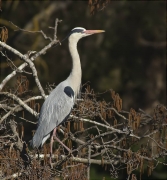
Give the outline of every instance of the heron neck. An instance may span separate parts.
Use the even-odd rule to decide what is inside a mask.
[[[73,39],[69,39],[69,49],[72,59],[72,70],[69,77],[72,87],[75,93],[75,97],[76,96],[79,94],[81,82],[81,66],[80,59],[77,48],[77,41],[76,41]]]

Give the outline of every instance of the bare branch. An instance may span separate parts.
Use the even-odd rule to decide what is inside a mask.
[[[14,31],[16,31],[20,30],[21,31],[29,33],[41,33],[44,38],[45,39],[49,39],[51,42],[52,40],[53,39],[47,36],[46,35],[42,30],[38,31],[33,31],[25,30],[19,27],[12,22],[10,22],[11,24],[17,28],[18,29]]]
[[[36,82],[37,86],[40,91],[42,96],[45,98],[45,94],[43,89],[38,78],[36,69],[35,68],[34,63],[30,60],[28,56],[26,55],[21,54],[20,52],[4,43],[0,41],[0,46],[3,47],[11,52],[12,52],[16,55],[22,60],[23,60],[28,64],[31,69]]]
[[[78,117],[73,115],[70,115],[70,118],[76,119],[77,121],[77,119],[82,121],[91,123],[99,126],[104,127],[107,129],[109,129],[113,131],[114,132],[116,132],[120,134],[126,134],[124,135],[128,134],[126,135],[130,134],[129,135],[129,136],[134,137],[138,139],[140,139],[140,137],[135,135],[132,133],[129,134],[130,133],[128,132],[122,131],[118,129],[114,128],[111,126],[109,126],[99,123],[98,122],[83,118]]]
[[[34,70],[32,71],[35,71],[33,65],[32,62],[33,61],[38,57],[41,55],[45,54],[47,50],[54,46],[54,45],[59,44],[60,44],[58,39],[57,41],[57,35],[56,37],[58,23],[59,21],[60,20],[56,19],[55,28],[54,38],[52,42],[51,42],[46,46],[34,55],[29,59],[25,56],[21,54],[21,53],[14,49],[4,43],[0,41],[0,46],[5,48],[12,52],[18,56],[21,58],[19,59],[25,60],[26,63],[24,63],[17,68],[18,71],[22,71],[28,64],[28,62],[32,69]],[[6,84],[11,78],[15,76],[17,71],[14,71],[10,74],[1,82],[0,87],[0,92]],[[40,88],[42,96],[45,97],[45,95],[43,89],[42,90],[40,83],[39,85],[38,79],[36,73],[36,72],[34,72],[34,75],[36,79],[36,82],[38,86],[38,88]]]
[[[30,108],[26,103],[25,105],[25,101],[24,103],[20,98],[17,97],[13,94],[6,92],[0,92],[0,95],[4,95],[13,99],[20,104],[18,105],[20,106],[17,106],[12,109],[1,118],[0,123],[1,124],[7,117],[21,106],[31,113],[33,115],[36,117],[38,117],[38,113]],[[30,98],[27,102],[31,100]]]

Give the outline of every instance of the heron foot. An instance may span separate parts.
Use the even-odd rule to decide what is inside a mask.
[[[52,170],[53,167],[52,160],[52,155],[50,155],[49,162]]]
[[[53,165],[51,161],[50,164],[50,168],[53,169]]]

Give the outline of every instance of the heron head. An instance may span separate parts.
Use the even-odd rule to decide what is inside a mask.
[[[103,30],[86,30],[85,28],[79,27],[75,27],[77,28],[72,29],[69,36],[70,40],[71,38],[76,40],[77,41],[82,38],[88,36],[98,33],[106,32]]]

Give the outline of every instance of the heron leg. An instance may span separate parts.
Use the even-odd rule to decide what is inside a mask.
[[[52,168],[52,157],[53,149],[53,145],[54,139],[58,141],[56,142],[59,142],[67,151],[71,152],[71,151],[66,145],[62,143],[58,137],[56,136],[56,132],[57,128],[56,127],[53,131],[53,133],[51,137],[50,144],[50,164]]]
[[[55,140],[61,144],[67,151],[71,152],[71,150],[59,139],[56,135],[56,127],[53,132],[53,136]]]
[[[53,131],[53,133],[51,137],[50,144],[50,164],[52,167],[52,155],[53,149],[52,151],[53,145],[54,140],[53,137],[56,132],[56,127]]]

